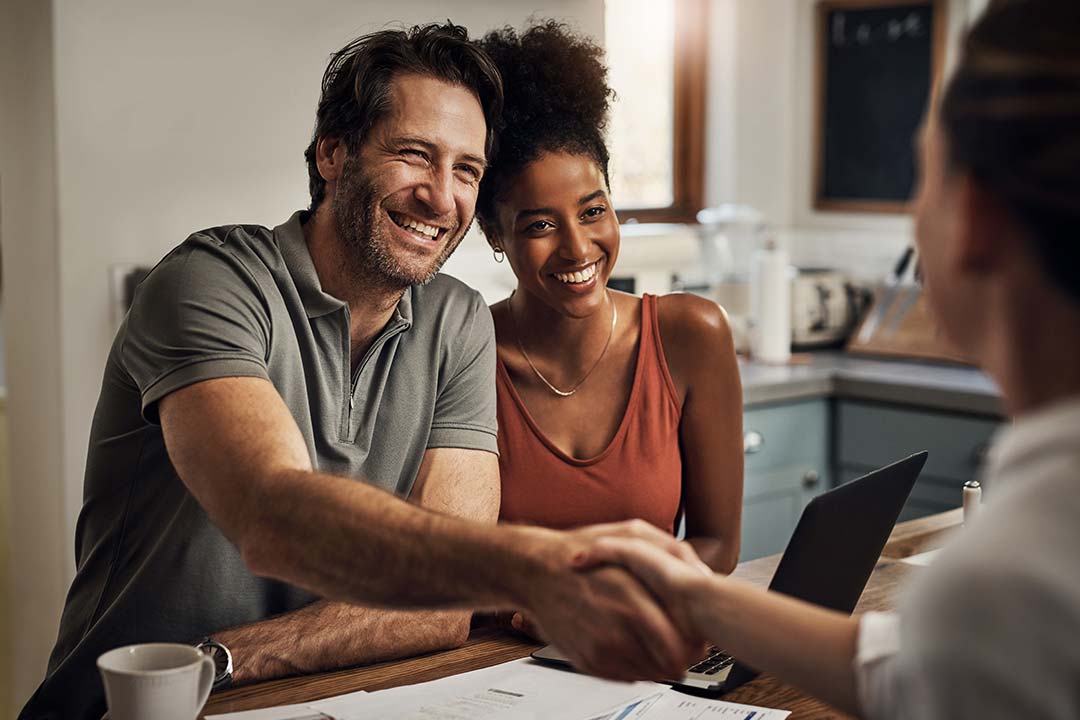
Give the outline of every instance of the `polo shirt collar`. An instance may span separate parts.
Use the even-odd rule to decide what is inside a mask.
[[[395,325],[403,325],[405,329],[409,329],[412,325],[413,318],[412,307],[412,302],[415,286],[408,286],[400,299],[390,324]]]
[[[298,210],[286,222],[276,227],[273,232],[277,244],[303,304],[308,318],[316,318],[338,310],[347,305],[345,302],[323,291],[303,233],[301,222],[307,215],[306,211]],[[395,310],[389,326],[404,325],[407,329],[412,323],[412,303],[413,287],[409,286],[404,293]]]
[[[296,212],[284,223],[276,227],[273,232],[280,251],[309,318],[319,317],[340,309],[345,303],[323,291],[301,227],[301,220],[307,213],[301,210]]]

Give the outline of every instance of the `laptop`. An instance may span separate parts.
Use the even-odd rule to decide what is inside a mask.
[[[855,607],[908,497],[927,459],[925,450],[816,496],[805,508],[769,585],[770,590],[849,614]],[[666,682],[709,695],[729,692],[756,677],[758,672],[714,646],[706,658],[689,668],[681,679]],[[570,666],[568,658],[550,644],[534,652],[531,656],[541,662],[564,666]]]

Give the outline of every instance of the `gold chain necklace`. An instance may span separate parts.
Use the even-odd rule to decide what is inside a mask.
[[[545,378],[535,365],[525,350],[512,308],[512,298],[516,291],[515,290],[507,301],[509,314],[514,334],[519,350],[536,376],[555,394],[560,397],[568,397],[572,395],[580,388],[603,359],[610,344],[617,321],[617,308],[615,302],[610,297],[610,293],[605,293],[612,307],[612,320],[608,338],[599,356],[593,364],[577,384],[567,391],[560,390]]]

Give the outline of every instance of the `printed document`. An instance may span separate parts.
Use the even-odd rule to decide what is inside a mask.
[[[680,693],[665,685],[648,682],[624,683],[609,681],[545,665],[527,658],[433,681],[368,693],[362,691],[302,704],[220,715],[208,716],[207,720],[650,720],[781,720],[791,714],[786,711],[699,698]]]
[[[544,665],[526,658],[483,669],[428,682],[370,693],[345,702],[334,699],[309,703],[310,707],[340,720],[470,720],[474,718],[486,720],[582,720],[656,690],[659,686],[653,683],[623,683],[608,681]]]
[[[791,714],[786,711],[690,696],[665,687],[663,690],[633,701],[617,709],[589,719],[592,720],[781,720]]]
[[[206,716],[206,720],[334,720],[329,716],[315,710],[305,704],[294,704],[269,708]]]

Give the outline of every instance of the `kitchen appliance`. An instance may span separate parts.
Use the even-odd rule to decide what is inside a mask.
[[[672,291],[672,277],[685,275],[688,269],[700,266],[700,250],[697,234],[691,226],[679,224],[642,223],[620,225],[621,239],[618,260],[608,284],[611,288],[639,295],[646,293],[662,295]]]
[[[795,350],[815,349],[842,345],[851,332],[869,301],[870,295],[867,290],[854,286],[846,274],[836,270],[821,268],[800,268],[791,283],[792,345]]]
[[[765,229],[765,220],[763,215],[753,207],[728,203],[701,210],[696,214],[701,250],[699,268],[700,278],[683,278],[697,280],[697,285],[714,286],[735,276],[744,276],[750,271],[749,260]]]

